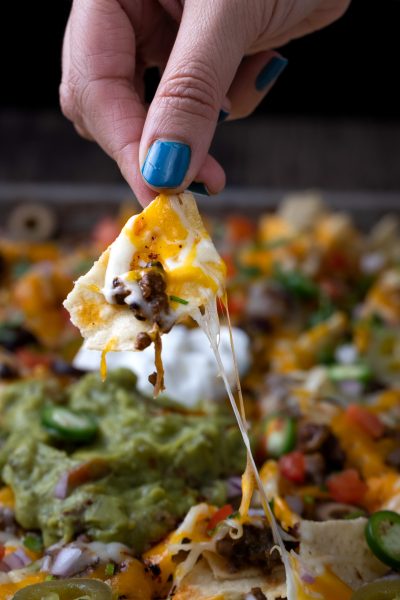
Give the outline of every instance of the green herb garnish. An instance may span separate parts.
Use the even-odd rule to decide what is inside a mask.
[[[170,301],[179,303],[185,305],[189,304],[190,303],[186,300],[174,295],[170,295],[169,297]]]
[[[315,504],[315,498],[312,496],[307,494],[303,496],[303,502],[306,504],[311,505]]]
[[[313,280],[299,270],[286,271],[281,269],[279,265],[276,265],[274,274],[273,276],[275,280],[279,282],[286,291],[296,297],[304,300],[317,298],[320,290]]]
[[[113,563],[107,563],[105,567],[105,575],[108,577],[110,577],[114,575],[115,569],[115,564]]]
[[[24,546],[30,550],[37,553],[41,552],[43,548],[43,544],[42,539],[38,536],[34,534],[30,534],[26,535],[23,541]]]

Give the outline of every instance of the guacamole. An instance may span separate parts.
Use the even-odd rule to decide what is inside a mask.
[[[79,382],[63,389],[57,382],[32,380],[8,385],[0,394],[0,465],[2,481],[13,489],[16,500],[16,519],[26,529],[41,530],[46,546],[60,540],[70,541],[80,534],[86,534],[93,540],[123,542],[139,553],[167,534],[195,503],[204,500],[219,504],[225,503],[226,487],[223,481],[227,476],[240,473],[245,466],[245,456],[236,426],[229,415],[216,411],[210,414],[183,413],[181,409],[142,396],[135,387],[136,377],[129,371],[123,369],[111,372],[104,383],[97,374],[86,375]],[[43,423],[41,414],[50,406],[64,407],[88,416],[97,424],[97,435],[87,443],[59,440]]]

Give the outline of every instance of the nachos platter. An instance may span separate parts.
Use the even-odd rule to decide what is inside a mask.
[[[141,213],[130,217],[114,240],[107,238],[105,225],[100,223],[86,243],[18,243],[1,238],[0,355],[0,600],[86,600],[322,600],[397,599],[400,595],[400,234],[395,217],[384,218],[367,234],[358,231],[348,214],[332,213],[314,196],[284,202],[275,214],[261,216],[257,224],[239,214],[204,226],[191,194],[160,196]],[[199,381],[199,398],[174,397],[165,384],[162,346],[179,331],[179,343],[164,362],[179,380]],[[98,352],[100,371],[84,372],[73,357],[83,351]],[[108,356],[128,353],[133,368],[107,369]],[[144,374],[151,391],[139,384],[144,375],[135,356],[151,352],[154,366]],[[197,339],[199,333],[207,343],[196,350],[188,370],[189,340]],[[207,350],[215,366],[215,374],[195,367]],[[231,374],[221,351],[225,338],[231,355]],[[210,387],[201,387],[202,379],[216,382]],[[235,341],[246,338],[243,353]]]

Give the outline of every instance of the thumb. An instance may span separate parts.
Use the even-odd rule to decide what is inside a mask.
[[[245,50],[246,42],[244,33],[245,27],[237,27],[244,22],[236,16],[243,1],[209,0],[202,2],[186,0],[179,31],[167,65],[157,91],[148,112],[141,140],[139,155],[142,175],[147,184],[154,189],[170,189],[180,191],[186,188],[200,175],[207,190],[215,194],[223,188],[225,179],[223,169],[207,154],[215,131],[219,113],[226,95]]]

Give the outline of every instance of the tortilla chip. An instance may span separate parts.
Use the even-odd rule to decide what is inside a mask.
[[[254,589],[260,589],[268,600],[276,600],[286,598],[286,586],[283,568],[276,580],[272,580],[267,576],[260,574],[251,577],[245,576],[242,572],[238,572],[237,578],[233,579],[224,578],[220,579],[215,577],[211,569],[205,560],[200,560],[190,573],[183,579],[174,596],[174,600],[241,600]]]
[[[138,321],[128,306],[113,305],[106,301],[101,291],[104,281],[109,255],[109,249],[107,249],[93,266],[88,273],[78,279],[64,303],[65,308],[69,311],[72,323],[78,327],[85,340],[85,348],[100,350],[134,350],[137,334],[143,331],[148,332],[151,328],[151,323]]]
[[[140,332],[150,332],[154,325],[148,321],[138,321],[128,305],[109,304],[102,293],[111,249],[122,236],[129,236],[136,226],[140,232],[134,234],[141,239],[141,219],[149,220],[147,232],[158,231],[161,239],[168,238],[168,233],[177,243],[182,236],[180,254],[174,258],[178,267],[186,260],[184,256],[194,247],[199,248],[202,242],[202,257],[197,256],[195,265],[214,278],[215,285],[221,286],[224,275],[224,266],[207,233],[200,217],[194,197],[186,193],[178,196],[159,196],[141,213],[128,222],[127,229],[122,231],[115,242],[104,252],[88,273],[78,279],[64,303],[65,308],[69,311],[72,323],[78,327],[85,340],[85,348],[98,350],[117,351],[134,350],[137,336]],[[174,309],[179,321],[198,312],[199,306],[212,299],[214,292],[206,288],[210,294],[205,297],[200,295],[200,285],[194,275],[192,281],[189,275],[182,283],[185,301],[184,306],[178,303]],[[146,238],[142,237],[143,247],[148,249]],[[161,254],[158,260],[164,261]]]
[[[363,518],[348,520],[331,520],[323,522],[302,521],[300,527],[300,560],[313,571],[313,566],[321,565],[330,566],[332,570],[339,578],[353,589],[357,589],[364,584],[374,580],[388,572],[389,568],[377,559],[370,550],[365,539],[364,531],[367,520]]]

